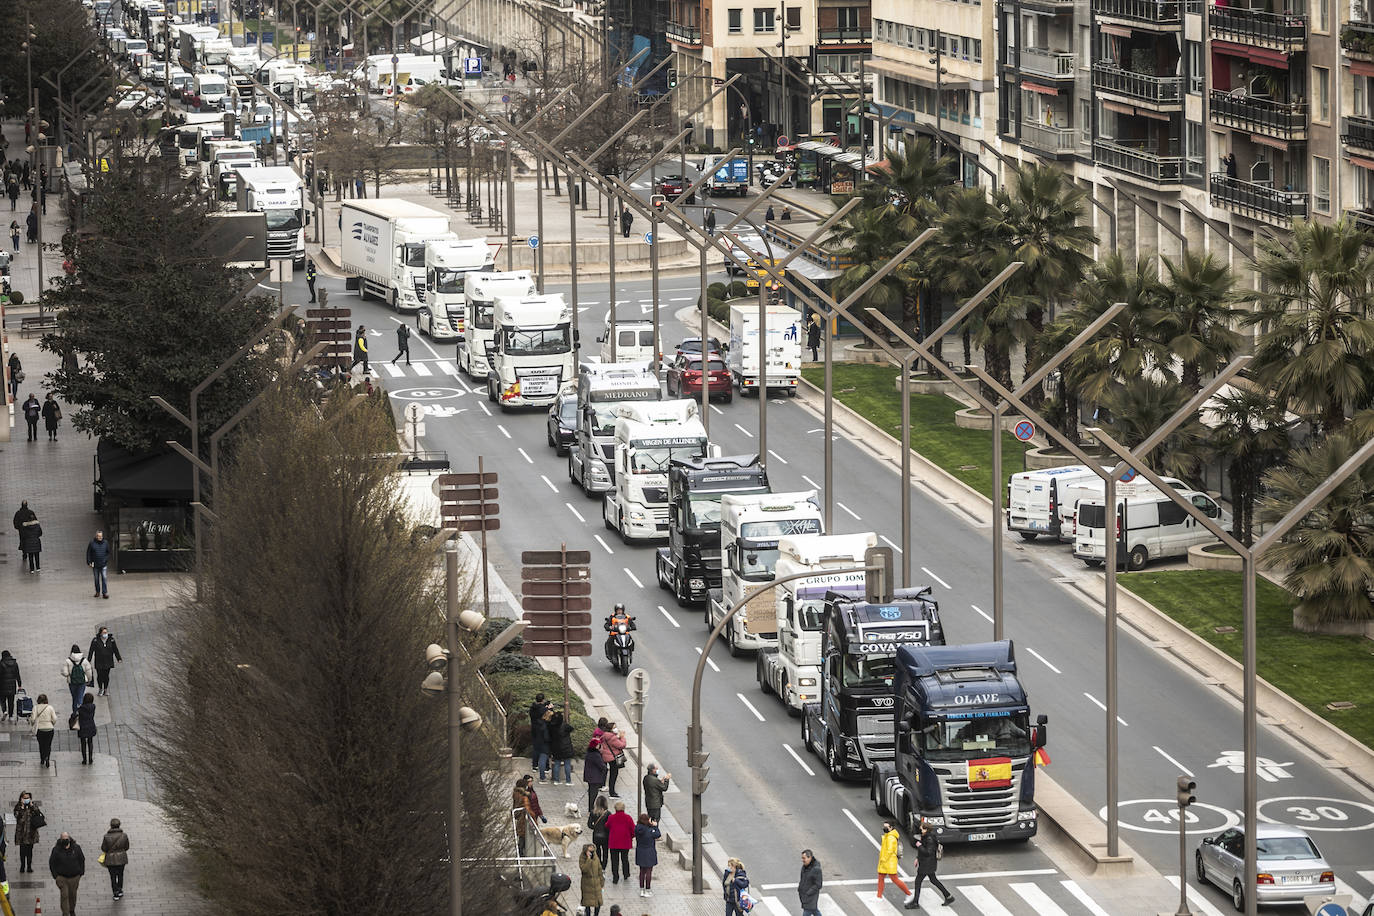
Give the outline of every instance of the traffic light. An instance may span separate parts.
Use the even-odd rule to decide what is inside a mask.
[[[659,211],[663,211],[666,199],[665,195],[659,194],[652,194],[650,200],[652,206]]]
[[[755,145],[756,139],[752,134],[748,138],[748,145],[752,147]]]
[[[667,84],[669,89],[676,88],[678,81],[678,70],[674,68],[669,68],[667,72]]]
[[[692,791],[696,794],[703,794],[709,784],[709,768],[705,765],[710,753],[700,752],[695,755],[694,765],[692,767]]]
[[[1185,776],[1179,776],[1177,779],[1177,803],[1180,808],[1185,808],[1197,801],[1193,793],[1196,788],[1196,782]]]

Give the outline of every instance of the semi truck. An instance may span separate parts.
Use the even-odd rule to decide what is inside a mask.
[[[790,397],[796,395],[802,362],[802,320],[799,311],[782,304],[765,305],[766,334],[767,386],[769,390],[785,390]],[[759,350],[760,319],[758,307],[733,305],[730,312],[730,338],[727,353],[727,365],[735,385],[742,394],[758,393],[760,379]]]
[[[183,25],[178,28],[177,46],[178,60],[184,70],[193,74],[207,72],[202,63],[200,50],[202,43],[219,38],[218,28],[207,26]]]
[[[721,589],[721,500],[726,495],[765,494],[769,492],[768,477],[756,454],[675,460],[670,467],[668,478],[668,544],[656,551],[656,573],[659,586],[673,593],[679,606],[707,601],[711,590]]]
[[[618,405],[633,402],[658,401],[662,399],[661,387],[648,362],[634,364],[622,363],[610,364],[588,361],[580,365],[577,386],[577,412],[574,439],[568,451],[568,473],[570,481],[579,485],[587,496],[606,492],[612,487],[615,455],[615,428],[618,417],[616,410]]]
[[[461,338],[464,334],[464,310],[467,276],[469,272],[493,272],[495,268],[494,253],[485,239],[471,239],[442,238],[426,241],[424,254],[426,279],[424,289],[424,306],[417,314],[417,328],[436,340]]]
[[[896,654],[904,646],[943,645],[945,640],[937,603],[930,596],[930,586],[893,591],[892,601],[872,602],[845,592],[830,592],[825,595],[821,624],[821,674],[818,700],[804,705],[801,714],[801,739],[805,747],[820,756],[832,779],[869,779],[874,766],[894,760],[895,742],[893,684],[897,668]]]
[[[494,350],[491,354],[491,372],[487,379],[488,399],[505,411],[516,407],[547,406],[555,400],[563,386],[572,379],[576,367],[572,326],[572,311],[561,294],[498,296],[494,306]]]
[[[835,570],[865,566],[867,550],[877,547],[877,535],[870,533],[831,535],[807,535],[781,538],[778,543],[779,555],[774,574],[779,581],[790,575],[810,573],[803,578],[779,583],[774,592],[776,645],[761,647],[756,658],[756,679],[762,692],[776,695],[791,715],[798,715],[806,704],[818,700],[821,663],[822,620],[825,594],[833,593],[862,596],[865,588],[865,572],[839,572]]]
[[[265,213],[268,236],[269,259],[282,261],[291,260],[296,269],[305,269],[305,227],[307,216],[302,178],[294,169],[287,167],[252,167],[239,169],[235,172],[237,205],[240,211]]]
[[[654,402],[632,402],[616,406],[613,484],[603,497],[603,519],[607,528],[618,532],[623,541],[660,539],[668,535],[668,470],[673,459],[689,459],[705,456],[707,448],[706,432],[699,418],[699,406],[694,400],[677,399]]]
[[[256,147],[235,141],[214,147],[210,161],[209,180],[221,200],[229,200],[235,198],[236,174],[239,169],[256,167],[260,166]]]
[[[747,195],[750,178],[748,161],[743,158],[726,159],[717,157],[706,157],[700,164],[701,171],[711,171],[711,175],[704,184],[703,191],[709,196],[733,195],[743,197]]]
[[[871,794],[879,813],[891,816],[915,838],[922,819],[931,822],[941,843],[1030,839],[1037,831],[1034,780],[1036,759],[1047,743],[1047,716],[1039,715],[1032,726],[1027,693],[1019,681],[1012,642],[1006,641],[956,646],[903,646],[897,650],[895,679],[893,684],[895,757],[872,768]]]
[[[463,337],[458,341],[456,355],[458,364],[474,380],[485,382],[490,372],[494,345],[494,306],[497,296],[532,296],[538,291],[529,270],[506,272],[483,272],[470,277],[464,282],[463,304]]]
[[[823,522],[816,491],[721,496],[721,583],[719,589],[710,592],[704,617],[707,628],[712,629],[751,591],[774,580],[780,538],[791,536],[823,533]],[[776,632],[774,598],[770,590],[756,596],[729,621],[722,634],[732,657],[773,644]]]
[[[347,200],[342,204],[341,221],[342,231],[341,266],[348,276],[348,289],[357,288],[362,299],[371,295],[384,300],[396,311],[414,312],[420,308],[425,284],[425,244],[428,240],[450,236],[449,218],[446,214],[409,201],[392,199],[376,200]]]

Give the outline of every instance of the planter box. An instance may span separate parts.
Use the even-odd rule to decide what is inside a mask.
[[[992,430],[992,416],[979,408],[966,408],[955,412],[955,425],[960,428],[975,430]],[[1007,431],[1013,431],[1016,425],[1023,418],[1018,415],[1007,414],[1002,417],[1002,428]]]
[[[955,383],[943,378],[922,377],[912,376],[910,384],[910,392],[914,395],[942,394],[957,399],[961,393]],[[899,373],[894,379],[894,390],[900,395],[902,388],[902,380]],[[976,384],[976,379],[971,380]]]
[[[1055,446],[1049,446],[1028,449],[1025,456],[1026,471],[1078,465],[1079,461],[1076,457],[1056,450]]]
[[[1232,571],[1238,572],[1242,570],[1243,564],[1240,556],[1230,553],[1216,553],[1205,549],[1211,545],[1194,545],[1188,549],[1188,563],[1190,567],[1200,569]]]

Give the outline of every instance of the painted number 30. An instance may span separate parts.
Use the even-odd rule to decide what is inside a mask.
[[[1302,822],[1317,822],[1325,819],[1339,822],[1349,820],[1348,814],[1340,809],[1332,806],[1319,806],[1312,808],[1297,806],[1290,806],[1284,810],[1296,820]]]
[[[1179,812],[1177,808],[1169,809],[1165,811],[1153,808],[1147,810],[1142,817],[1148,823],[1154,823],[1167,825],[1178,823]],[[1190,810],[1185,809],[1185,823],[1190,824],[1198,823],[1199,818]]]

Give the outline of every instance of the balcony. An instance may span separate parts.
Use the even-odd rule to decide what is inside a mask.
[[[1184,78],[1179,76],[1156,76],[1122,69],[1111,62],[1096,62],[1092,68],[1092,83],[1094,88],[1158,107],[1167,107],[1173,110],[1181,109],[1184,90]]]
[[[1181,24],[1184,5],[1178,0],[1092,0],[1093,14],[1129,21],[1147,26],[1177,26]]]
[[[1307,103],[1287,103],[1265,98],[1249,96],[1234,96],[1228,92],[1213,90],[1211,94],[1211,116],[1216,123],[1284,140],[1297,141],[1306,139],[1308,107]]]
[[[1367,60],[1374,59],[1374,23],[1352,21],[1343,27],[1340,36],[1341,47],[1345,50],[1348,56],[1354,59]]]
[[[817,45],[825,45],[872,44],[872,30],[868,28],[859,29],[855,28],[852,29],[818,29]]]
[[[1374,230],[1374,208],[1367,206],[1365,208],[1351,209],[1347,209],[1345,212],[1346,217],[1355,223],[1358,227],[1367,231]]]
[[[702,47],[702,36],[700,27],[686,25],[672,21],[666,22],[665,34],[667,39],[676,44],[694,47]]]
[[[1265,184],[1260,184],[1230,177],[1222,173],[1212,173],[1210,177],[1210,191],[1212,203],[1253,218],[1268,222],[1288,224],[1295,218],[1305,217],[1307,213],[1307,196],[1305,192],[1282,191]]]
[[[1057,156],[1070,155],[1080,151],[1078,130],[1074,128],[1048,126],[1043,124],[1022,120],[1021,125],[1021,144]]]
[[[1374,152],[1374,118],[1358,116],[1351,116],[1343,119],[1341,141],[1348,146],[1356,148],[1369,152]]]
[[[1099,164],[1158,184],[1177,184],[1183,181],[1185,169],[1184,156],[1160,155],[1143,142],[1122,142],[1099,139],[1093,143],[1094,160]]]
[[[1062,52],[1036,48],[1021,48],[1020,53],[1020,68],[1023,73],[1029,73],[1053,79],[1073,79],[1076,55],[1071,52]]]
[[[1300,13],[1273,13],[1239,7],[1212,5],[1209,19],[1211,37],[1220,40],[1275,49],[1286,54],[1298,53],[1305,50],[1307,37],[1307,17]]]

